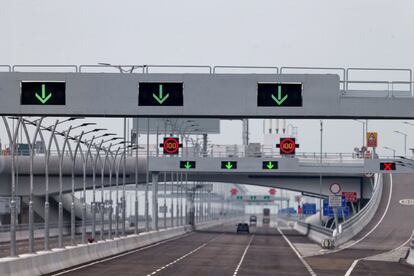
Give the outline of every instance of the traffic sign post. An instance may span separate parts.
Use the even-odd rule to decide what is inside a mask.
[[[237,195],[238,191],[238,189],[237,188],[233,188],[229,190],[231,191],[230,192],[232,196],[233,196]]]
[[[357,201],[357,192],[342,192],[342,196],[345,197],[346,201],[352,203],[358,202]]]
[[[334,208],[343,206],[342,205],[342,196],[334,195],[329,195],[329,207]]]
[[[163,148],[163,153],[166,155],[175,155],[179,154],[179,148],[183,146],[179,142],[179,138],[175,137],[164,137],[164,140],[162,144],[159,146]]]
[[[279,144],[276,145],[277,148],[280,148],[280,154],[285,155],[294,155],[295,153],[296,148],[299,148],[299,144],[296,144],[295,139],[296,138],[292,138],[288,137],[289,138],[280,138],[280,140]]]
[[[333,183],[330,185],[330,189],[331,193],[336,194],[340,193],[341,189],[341,187],[339,183]]]
[[[376,132],[367,132],[366,135],[366,139],[367,147],[373,147],[373,148],[377,147],[378,143],[378,133]]]

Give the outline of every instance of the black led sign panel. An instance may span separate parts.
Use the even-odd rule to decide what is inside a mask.
[[[163,82],[164,83],[156,82],[139,82],[139,93],[138,106],[183,106],[183,83]]]
[[[298,107],[302,106],[302,83],[258,83],[257,100],[257,106],[265,106],[288,107]]]
[[[20,105],[66,105],[66,82],[49,82],[27,81],[23,81],[21,84],[21,90]]]

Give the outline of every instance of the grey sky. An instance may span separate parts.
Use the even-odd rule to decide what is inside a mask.
[[[0,4],[0,64],[95,64],[99,62],[109,62],[115,64],[192,64],[225,65],[302,66],[355,67],[413,67],[414,38],[412,28],[414,24],[414,1],[384,1],[380,0],[360,1],[334,1],[330,0],[296,1],[219,1],[133,1],[73,0],[69,1],[41,0],[26,1],[18,0],[2,0]],[[326,133],[324,147],[330,152],[349,151],[361,143],[361,126],[358,122],[325,121]],[[370,122],[370,129],[380,131],[380,144],[392,147],[394,143],[398,151],[402,153],[402,137],[391,133],[395,128],[410,133],[409,142],[413,142],[414,127],[408,128],[398,122],[383,122]],[[319,146],[319,121],[294,121],[299,127],[301,151],[317,151]],[[223,122],[223,133],[220,137],[212,137],[214,143],[241,143],[241,135],[233,136],[241,131],[239,121]],[[251,128],[252,141],[261,142],[262,123],[255,120]],[[120,131],[122,126],[119,119],[99,122]]]

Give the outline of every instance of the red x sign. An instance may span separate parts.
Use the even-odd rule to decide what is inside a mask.
[[[396,166],[394,162],[381,162],[380,165],[380,170],[387,171],[392,171],[396,170]]]

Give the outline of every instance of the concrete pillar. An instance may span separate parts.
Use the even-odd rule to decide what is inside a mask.
[[[152,220],[151,222],[152,226],[152,230],[158,230],[158,179],[159,173],[157,172],[152,172]]]
[[[193,228],[195,224],[195,191],[191,191],[193,192],[188,193],[189,211],[189,213],[187,217],[188,219],[187,224],[191,225]]]
[[[203,139],[202,148],[203,156],[206,157],[207,155],[207,142],[208,138],[207,134],[203,134]]]

